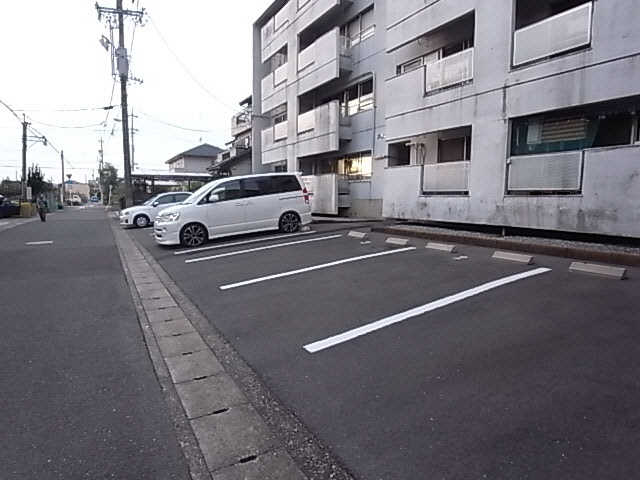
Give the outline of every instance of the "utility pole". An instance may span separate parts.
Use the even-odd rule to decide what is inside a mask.
[[[115,50],[115,56],[117,71],[121,86],[121,98],[123,141],[124,165],[125,195],[125,206],[131,206],[133,203],[133,191],[131,177],[131,154],[129,142],[128,114],[127,97],[127,82],[129,78],[129,63],[124,40],[124,16],[133,17],[140,23],[144,14],[144,9],[140,11],[124,10],[122,4],[122,0],[116,0],[116,9],[101,7],[96,3],[99,21],[105,13],[111,26],[115,17],[117,19],[118,33],[118,46]],[[100,42],[106,48],[113,43],[105,39]]]
[[[120,77],[121,89],[121,100],[122,116],[123,138],[124,164],[125,190],[125,207],[130,207],[133,203],[133,192],[131,178],[131,167],[128,123],[127,88],[128,72],[128,62],[126,49],[124,45],[124,16],[122,12],[122,0],[117,0],[116,8],[118,12],[119,45],[117,50],[118,66],[118,73]]]
[[[104,205],[103,183],[103,174],[104,174],[103,170],[104,166],[103,159],[103,140],[101,136],[100,143],[100,148],[99,152],[100,156],[99,167],[99,182],[100,196],[100,200]]]
[[[21,199],[23,202],[27,201],[26,194],[27,196],[27,178],[26,167],[27,135],[27,128],[29,124],[26,120],[24,113],[22,125],[23,129],[22,142],[22,172]]]
[[[61,204],[64,205],[66,195],[65,194],[65,183],[64,176],[65,178],[64,167],[64,152],[65,151],[61,150],[61,161],[62,173],[61,194]]]
[[[133,109],[132,107],[131,120],[131,161],[132,169],[135,170],[136,166],[134,157],[135,157],[134,135],[136,131],[134,127],[134,118],[139,118],[133,114]]]

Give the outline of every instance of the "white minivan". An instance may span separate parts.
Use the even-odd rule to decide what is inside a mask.
[[[182,245],[192,247],[198,246],[208,239],[230,235],[276,229],[289,233],[298,230],[299,226],[311,223],[311,211],[309,196],[298,175],[293,173],[269,173],[225,178],[212,181],[195,192],[181,204],[162,210],[155,219],[155,238],[157,243],[163,245]]]

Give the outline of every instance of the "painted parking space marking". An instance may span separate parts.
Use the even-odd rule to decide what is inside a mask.
[[[46,241],[38,241],[26,242],[26,245],[40,245],[53,244],[53,241],[48,240]]]
[[[193,263],[211,260],[231,256],[255,252],[277,248],[281,248],[289,246],[334,239],[340,238],[342,235],[339,234],[335,235],[309,239],[283,243],[261,247],[224,253],[211,256],[195,258],[187,260],[185,260],[185,263]]]
[[[307,235],[313,233],[317,233],[311,229],[310,231],[291,234],[280,235],[268,237],[264,237],[243,241],[229,243],[204,247],[202,247],[174,252],[174,255],[181,255],[185,254],[196,253],[202,251],[225,248],[235,246],[267,241],[279,239],[284,238],[290,238],[302,235]]]
[[[552,269],[546,268],[539,268],[529,271],[513,275],[489,282],[478,286],[406,311],[348,331],[342,333],[325,339],[305,345],[303,348],[310,353],[315,353],[320,351],[354,339],[396,323],[400,322],[466,299],[497,288],[514,282],[549,272]]]
[[[222,290],[231,289],[271,280],[290,276],[340,265],[368,259],[383,256],[406,252],[416,250],[415,246],[406,248],[391,250],[370,254],[358,256],[336,261],[299,269],[266,276],[253,279],[232,284],[224,285],[219,288]]]

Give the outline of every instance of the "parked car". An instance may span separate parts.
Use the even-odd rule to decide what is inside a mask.
[[[271,173],[227,178],[215,180],[207,184],[194,193],[182,204],[162,210],[156,218],[155,237],[157,243],[163,245],[173,245],[180,244],[191,247],[200,246],[205,240],[224,236],[275,229],[279,229],[284,232],[294,232],[302,225],[311,223],[311,211],[308,194],[297,174],[285,173]]]
[[[2,196],[0,194],[0,218],[4,218],[14,216],[20,215],[20,206],[18,203],[14,203],[7,200]]]
[[[73,194],[67,198],[67,205],[74,205],[78,206],[82,204],[82,200],[80,196],[77,194]]]
[[[191,194],[190,192],[180,191],[182,192],[168,192],[159,194],[149,199],[142,204],[124,209],[120,213],[120,224],[124,226],[131,226],[143,228],[151,224],[159,211],[169,206],[182,202],[188,198]]]
[[[90,201],[92,203],[97,203],[99,201],[97,196],[93,195],[95,196],[91,196]]]

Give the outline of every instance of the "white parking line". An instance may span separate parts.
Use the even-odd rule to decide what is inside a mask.
[[[232,284],[220,286],[220,290],[225,290],[244,286],[257,283],[307,272],[335,266],[376,257],[400,253],[417,249],[414,247],[401,248],[403,249],[390,250],[377,253],[359,256],[322,264],[304,268],[258,278]]]
[[[266,241],[274,240],[282,238],[290,238],[302,235],[307,235],[313,233],[317,233],[314,231],[310,231],[306,232],[302,232],[298,233],[281,235],[269,237],[263,237],[249,240],[230,243],[197,248],[193,249],[185,250],[174,252],[174,255],[180,255],[215,249],[219,249],[228,247],[241,245],[259,242]]]
[[[388,326],[405,320],[469,298],[507,284],[548,272],[552,269],[547,268],[539,268],[499,279],[458,293],[429,303],[425,305],[418,307],[339,334],[326,339],[305,345],[303,348],[310,353],[314,353],[348,341]]]
[[[40,245],[53,244],[53,241],[33,241],[29,242],[26,242],[26,245]]]
[[[185,260],[185,263],[193,263],[231,256],[271,249],[306,243],[315,242],[339,238],[343,235],[338,234],[330,236],[290,242],[243,250],[225,253],[216,255]]]

